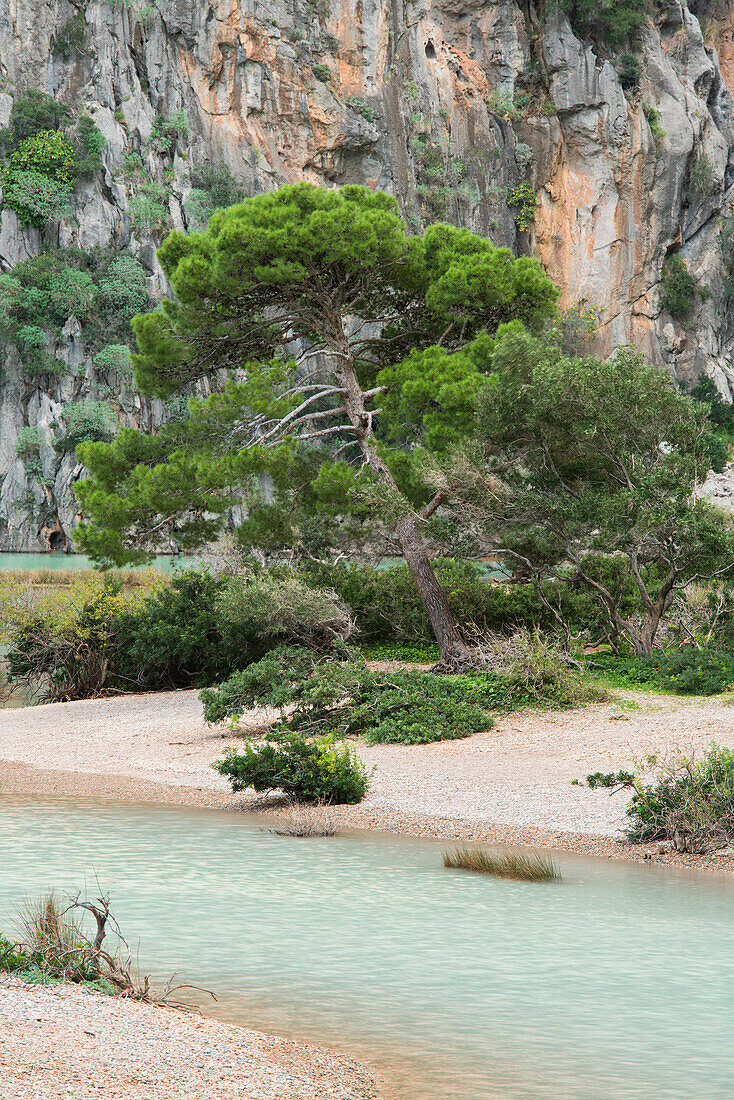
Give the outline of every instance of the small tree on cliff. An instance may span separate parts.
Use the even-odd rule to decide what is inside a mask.
[[[173,232],[158,254],[176,297],[134,322],[139,348],[136,377],[141,389],[164,397],[197,380],[221,378],[222,369],[245,373],[206,400],[192,402],[190,420],[153,438],[122,431],[113,444],[87,444],[79,451],[92,476],[78,491],[89,522],[81,527],[80,544],[99,561],[139,560],[170,529],[185,549],[212,537],[233,496],[248,490],[248,519],[241,532],[247,542],[269,546],[298,542],[307,523],[338,529],[349,516],[381,522],[404,557],[430,618],[445,668],[461,666],[469,655],[425,548],[423,526],[447,498],[447,491],[433,492],[423,472],[431,453],[474,432],[476,393],[489,382],[480,356],[458,354],[448,364],[430,348],[458,351],[513,318],[536,332],[555,311],[556,290],[533,259],[517,258],[465,230],[435,224],[421,237],[408,237],[393,198],[358,186],[331,191],[300,183],[249,199],[212,217],[205,232],[188,236]],[[257,489],[264,473],[270,476],[268,500]]]
[[[638,655],[649,654],[677,592],[697,580],[727,576],[734,569],[734,537],[722,514],[695,493],[710,468],[711,423],[706,406],[676,392],[668,372],[649,365],[633,348],[620,348],[610,360],[569,358],[558,345],[509,325],[498,334],[490,354],[494,383],[489,400],[480,399],[478,442],[447,466],[459,523],[473,522],[489,536],[508,564],[527,580],[573,577],[591,593],[607,616],[612,636],[624,637]],[[637,596],[639,614],[625,612],[631,585]]]

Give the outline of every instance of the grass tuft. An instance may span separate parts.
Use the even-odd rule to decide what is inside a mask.
[[[496,854],[481,848],[473,848],[466,845],[457,848],[452,852],[444,852],[443,858],[444,866],[453,869],[458,869],[524,881],[542,882],[549,881],[560,881],[562,876],[554,861],[537,853],[507,852]]]

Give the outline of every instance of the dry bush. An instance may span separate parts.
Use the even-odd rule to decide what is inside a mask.
[[[523,881],[560,881],[561,875],[553,860],[538,853],[508,852],[496,854],[481,848],[475,848],[465,845],[456,848],[454,852],[445,852],[443,856],[444,867],[455,869],[459,869]]]
[[[606,693],[585,683],[575,670],[578,666],[551,636],[541,634],[538,629],[521,628],[509,636],[495,633],[486,633],[477,637],[474,642],[483,670],[506,674],[522,686],[524,692],[539,699],[552,699],[565,705],[572,705],[593,701],[604,701]]]
[[[333,815],[327,806],[321,803],[314,805],[309,805],[293,801],[279,819],[278,825],[267,830],[276,835],[294,837],[328,837],[337,835],[338,829],[334,821]]]

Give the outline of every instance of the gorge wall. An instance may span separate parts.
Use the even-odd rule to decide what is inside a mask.
[[[0,126],[7,126],[14,100],[34,87],[90,115],[105,138],[101,168],[75,188],[69,209],[42,229],[22,225],[5,203],[0,228],[0,266],[5,273],[44,248],[102,249],[134,256],[142,265],[152,299],[163,289],[154,249],[166,227],[196,225],[202,192],[192,188],[192,175],[203,165],[227,166],[246,195],[304,178],[328,186],[359,182],[394,193],[412,229],[440,219],[464,225],[515,251],[536,254],[562,291],[561,307],[593,312],[600,324],[594,346],[605,354],[621,343],[635,343],[685,383],[707,373],[729,400],[734,389],[734,333],[730,263],[722,232],[734,180],[734,9],[701,15],[677,0],[660,5],[635,38],[640,77],[632,82],[619,76],[619,54],[575,35],[565,13],[513,0],[119,0],[70,4],[67,0],[0,0]],[[124,424],[156,426],[176,411],[136,395],[129,376],[90,350],[72,306],[66,323],[47,338],[60,369],[35,375],[17,345],[5,340],[0,398],[0,551],[73,546],[74,480],[83,473],[72,453],[53,446],[64,427],[64,410],[83,401],[104,402]],[[675,254],[705,289],[685,326],[661,309],[658,297],[662,267]],[[35,428],[34,463],[27,460],[17,442]]]

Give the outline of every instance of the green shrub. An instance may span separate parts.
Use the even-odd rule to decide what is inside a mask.
[[[224,758],[212,764],[219,773],[229,778],[233,791],[240,791],[250,787],[259,792],[281,790],[295,799],[328,803],[356,803],[362,800],[367,790],[368,780],[365,768],[350,746],[341,744],[331,737],[308,739],[290,730],[270,734],[270,740],[266,744],[245,742],[241,753],[232,748],[225,750]]]
[[[133,365],[131,351],[127,344],[110,344],[102,348],[94,357],[94,362],[99,371],[110,372],[120,375],[127,381],[132,382],[133,376]]]
[[[17,457],[21,460],[28,476],[36,480],[41,480],[43,476],[43,470],[40,453],[41,446],[43,442],[43,433],[38,426],[26,426],[21,429],[16,438],[15,449]]]
[[[173,152],[179,138],[186,138],[188,134],[188,122],[184,109],[177,109],[168,117],[161,114],[156,114],[149,139],[149,144],[152,149],[161,154],[169,154]]]
[[[561,0],[561,9],[567,13],[574,31],[582,37],[594,36],[608,46],[618,46],[629,40],[645,23],[649,9],[648,0]]]
[[[60,130],[37,132],[24,139],[10,156],[8,171],[11,175],[20,172],[36,172],[49,177],[68,189],[72,189],[75,178],[75,151],[73,145]]]
[[[659,292],[659,306],[681,323],[685,323],[690,320],[695,304],[702,296],[702,288],[697,279],[690,273],[684,260],[679,256],[672,256],[663,267]]]
[[[61,323],[65,323],[69,316],[73,314],[79,320],[83,322],[94,308],[97,300],[97,288],[91,275],[86,271],[70,268],[66,268],[52,275],[50,282],[50,301],[56,317]]]
[[[134,232],[149,233],[161,233],[168,227],[170,220],[170,213],[168,202],[170,195],[170,189],[156,181],[150,180],[140,185],[137,191],[130,197],[128,207],[131,227]]]
[[[71,191],[68,187],[43,174],[34,171],[8,170],[3,175],[3,199],[4,205],[15,211],[21,224],[28,224],[41,228],[71,213],[70,199]]]
[[[660,144],[666,137],[666,133],[661,124],[659,112],[654,108],[648,105],[643,105],[643,112],[648,122],[651,132],[656,144]]]
[[[715,185],[715,167],[709,157],[704,153],[700,153],[697,157],[690,171],[689,182],[690,189],[695,195],[702,196],[709,195]]]
[[[90,116],[82,114],[76,126],[74,135],[75,157],[75,172],[77,179],[92,178],[100,167],[102,154],[106,141],[103,135]]]
[[[325,83],[329,82],[331,75],[330,67],[325,63],[318,63],[313,66],[312,71],[317,80]]]
[[[734,685],[734,652],[723,650],[700,651],[692,646],[670,653],[658,653],[648,657],[595,656],[589,659],[589,665],[603,670],[605,675],[617,685],[627,687],[648,686],[678,694],[712,695],[731,690]]]
[[[23,140],[42,131],[57,131],[68,121],[72,113],[70,107],[37,89],[30,89],[14,99],[10,115],[8,128],[0,132],[0,143],[11,150],[17,148]]]
[[[61,415],[65,428],[63,436],[56,443],[57,452],[63,454],[74,452],[79,444],[88,441],[108,441],[112,439],[119,422],[109,402],[88,400],[68,403],[63,406]]]
[[[418,671],[370,671],[362,660],[349,653],[323,655],[300,647],[281,647],[231,676],[217,688],[201,691],[205,719],[211,724],[238,717],[247,710],[267,707],[280,714],[280,723],[307,736],[324,731],[338,737],[361,736],[369,743],[394,743],[413,744],[465,737],[491,727],[493,714],[540,700],[513,677],[483,673],[445,677]]]
[[[229,168],[223,164],[217,165],[205,164],[191,169],[190,180],[192,188],[205,192],[212,209],[227,208],[241,201],[245,195],[244,187],[232,174]]]
[[[639,58],[632,54],[628,53],[624,53],[621,57],[618,69],[618,75],[622,88],[626,90],[638,86],[641,78],[642,67]]]
[[[679,851],[701,852],[730,841],[734,838],[734,751],[714,744],[700,761],[678,755],[671,760],[652,759],[648,762],[653,781],[646,783],[640,778],[634,779],[633,794],[627,810],[629,819],[628,836],[633,842],[642,843],[658,840],[670,840]]]
[[[374,122],[374,111],[365,101],[356,96],[348,96],[345,102],[354,112],[360,115],[369,122]]]
[[[33,963],[30,955],[22,946],[7,939],[0,933],[0,972],[10,973],[18,971],[24,971],[30,969]]]
[[[111,262],[99,284],[100,295],[105,306],[120,316],[127,322],[135,315],[146,310],[150,303],[147,285],[147,277],[145,269],[139,261],[130,255],[119,255]]]

